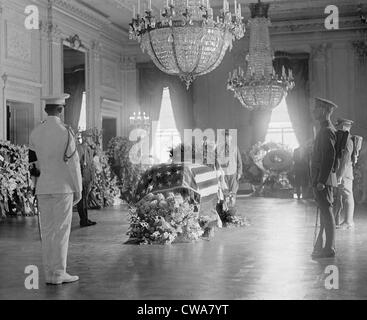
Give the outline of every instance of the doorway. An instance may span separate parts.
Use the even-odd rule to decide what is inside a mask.
[[[32,131],[34,127],[34,105],[29,103],[25,103],[17,101],[12,101],[8,100],[6,104],[7,108],[7,140],[16,145],[29,145],[29,138]]]
[[[86,129],[86,125],[85,122],[87,110],[86,103],[86,53],[82,51],[76,50],[64,44],[63,49],[64,92],[70,94],[70,98],[66,101],[66,105],[64,111],[64,122],[72,128],[75,132]]]
[[[108,145],[111,140],[117,136],[117,120],[116,118],[108,117],[103,117],[102,120],[102,126],[103,137],[102,139],[103,149],[105,152],[108,148]]]

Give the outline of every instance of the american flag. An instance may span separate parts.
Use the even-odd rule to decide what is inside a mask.
[[[150,193],[156,194],[157,193],[176,192],[180,193],[185,192],[190,195],[191,198],[202,205],[206,203],[212,203],[214,199],[216,199],[218,191],[218,182],[216,170],[208,166],[204,165],[181,163],[174,164],[165,164],[154,166],[146,171],[143,175],[138,185],[134,198],[134,202],[138,202]]]

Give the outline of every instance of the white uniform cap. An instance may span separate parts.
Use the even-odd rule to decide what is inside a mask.
[[[65,93],[61,95],[57,95],[45,97],[41,98],[41,100],[45,101],[46,105],[65,105],[67,99],[70,98],[70,94],[65,94]]]
[[[335,109],[339,107],[333,102],[332,101],[317,97],[315,98],[316,102],[316,107],[323,108]]]
[[[339,118],[336,123],[336,125],[343,125],[352,126],[354,122],[355,121],[343,118]]]

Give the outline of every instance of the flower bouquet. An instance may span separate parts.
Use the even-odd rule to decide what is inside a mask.
[[[134,146],[135,142],[131,141],[126,137],[115,137],[109,142],[108,147],[107,155],[111,170],[113,174],[117,179],[117,183],[121,191],[121,199],[129,203],[136,189],[141,177],[143,173],[148,167],[138,164],[133,164],[130,159],[130,152],[132,147]]]
[[[32,215],[36,213],[36,210],[33,206],[34,198],[32,192],[32,188],[33,188],[29,173],[28,154],[28,149],[23,146],[16,146],[6,141],[0,141],[0,213],[3,218],[6,215],[16,215],[20,214],[25,215]]]
[[[203,234],[203,230],[200,226],[198,221],[199,217],[195,203],[189,198],[184,198],[181,194],[171,192],[164,194],[160,193],[155,195],[151,193],[133,207],[130,208],[130,228],[128,232],[130,239],[140,244],[158,244],[162,245],[180,242],[195,241],[199,239]]]
[[[251,225],[250,221],[247,219],[249,218],[237,216],[233,210],[225,211],[222,210],[218,213],[225,228],[238,227],[247,227]]]

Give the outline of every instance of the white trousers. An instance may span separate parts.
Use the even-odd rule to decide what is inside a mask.
[[[60,194],[56,195],[38,195],[38,202],[40,214],[40,226],[42,238],[42,249],[44,269],[45,269],[46,281],[55,277],[61,277],[66,274],[67,256],[72,217],[73,194]]]

